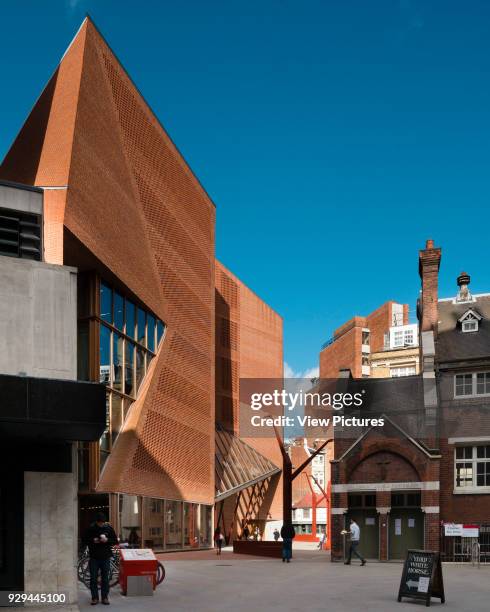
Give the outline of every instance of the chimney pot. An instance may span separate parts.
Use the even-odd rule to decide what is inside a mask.
[[[434,243],[433,239],[427,239],[426,244],[426,249],[433,249],[434,247]]]

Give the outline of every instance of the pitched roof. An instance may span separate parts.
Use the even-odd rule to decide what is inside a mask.
[[[456,303],[451,300],[443,300],[438,302],[438,333],[436,341],[436,358],[438,362],[488,358],[490,354],[490,295],[474,296],[474,301],[470,303]],[[470,333],[464,333],[458,324],[459,320],[470,308],[482,317],[478,325],[478,331]]]

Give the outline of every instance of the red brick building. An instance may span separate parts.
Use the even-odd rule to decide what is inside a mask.
[[[334,331],[333,337],[323,345],[320,355],[320,378],[336,378],[340,369],[349,369],[355,378],[371,375],[370,362],[370,354],[382,351],[386,345],[386,336],[392,327],[408,325],[408,304],[403,305],[392,301],[388,301],[367,316],[355,316]]]
[[[348,390],[366,393],[363,407],[346,416],[372,416],[385,418],[385,427],[336,427],[334,435],[334,458],[332,465],[332,560],[342,560],[344,543],[340,532],[352,516],[361,526],[361,550],[367,557],[383,560],[404,558],[407,548],[423,548],[442,551],[447,560],[470,560],[471,553],[463,536],[476,534],[463,527],[470,524],[478,526],[482,559],[487,560],[490,552],[489,532],[490,514],[490,420],[488,410],[490,391],[490,296],[486,294],[472,296],[468,289],[469,277],[463,273],[458,278],[459,291],[454,298],[438,299],[438,279],[441,251],[428,240],[426,248],[419,252],[419,266],[422,288],[418,309],[420,325],[420,361],[423,369],[420,375],[388,379],[362,379],[341,371]],[[447,537],[443,523],[456,523],[461,535],[454,537]]]

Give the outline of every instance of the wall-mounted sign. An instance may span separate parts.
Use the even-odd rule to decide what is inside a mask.
[[[444,524],[445,536],[462,536],[463,534],[463,525],[461,524],[449,523]]]
[[[462,535],[463,537],[478,538],[479,536],[479,526],[477,525],[463,525]]]
[[[441,599],[441,604],[445,602],[444,588],[443,584],[442,569],[439,553],[431,551],[415,550],[408,550],[402,573],[398,597],[398,602],[401,602],[402,597],[408,597],[425,600],[426,606],[430,606],[431,597],[436,597]]]

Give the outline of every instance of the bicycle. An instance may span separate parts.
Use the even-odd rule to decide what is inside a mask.
[[[89,554],[86,548],[81,554],[79,558],[77,570],[78,579],[90,590]],[[111,559],[109,573],[109,585],[111,588],[116,586],[119,582],[120,551],[120,547],[116,545],[112,547],[113,555]],[[160,585],[165,578],[166,573],[163,564],[158,560],[157,567],[156,586]],[[98,581],[100,586],[100,575]]]

